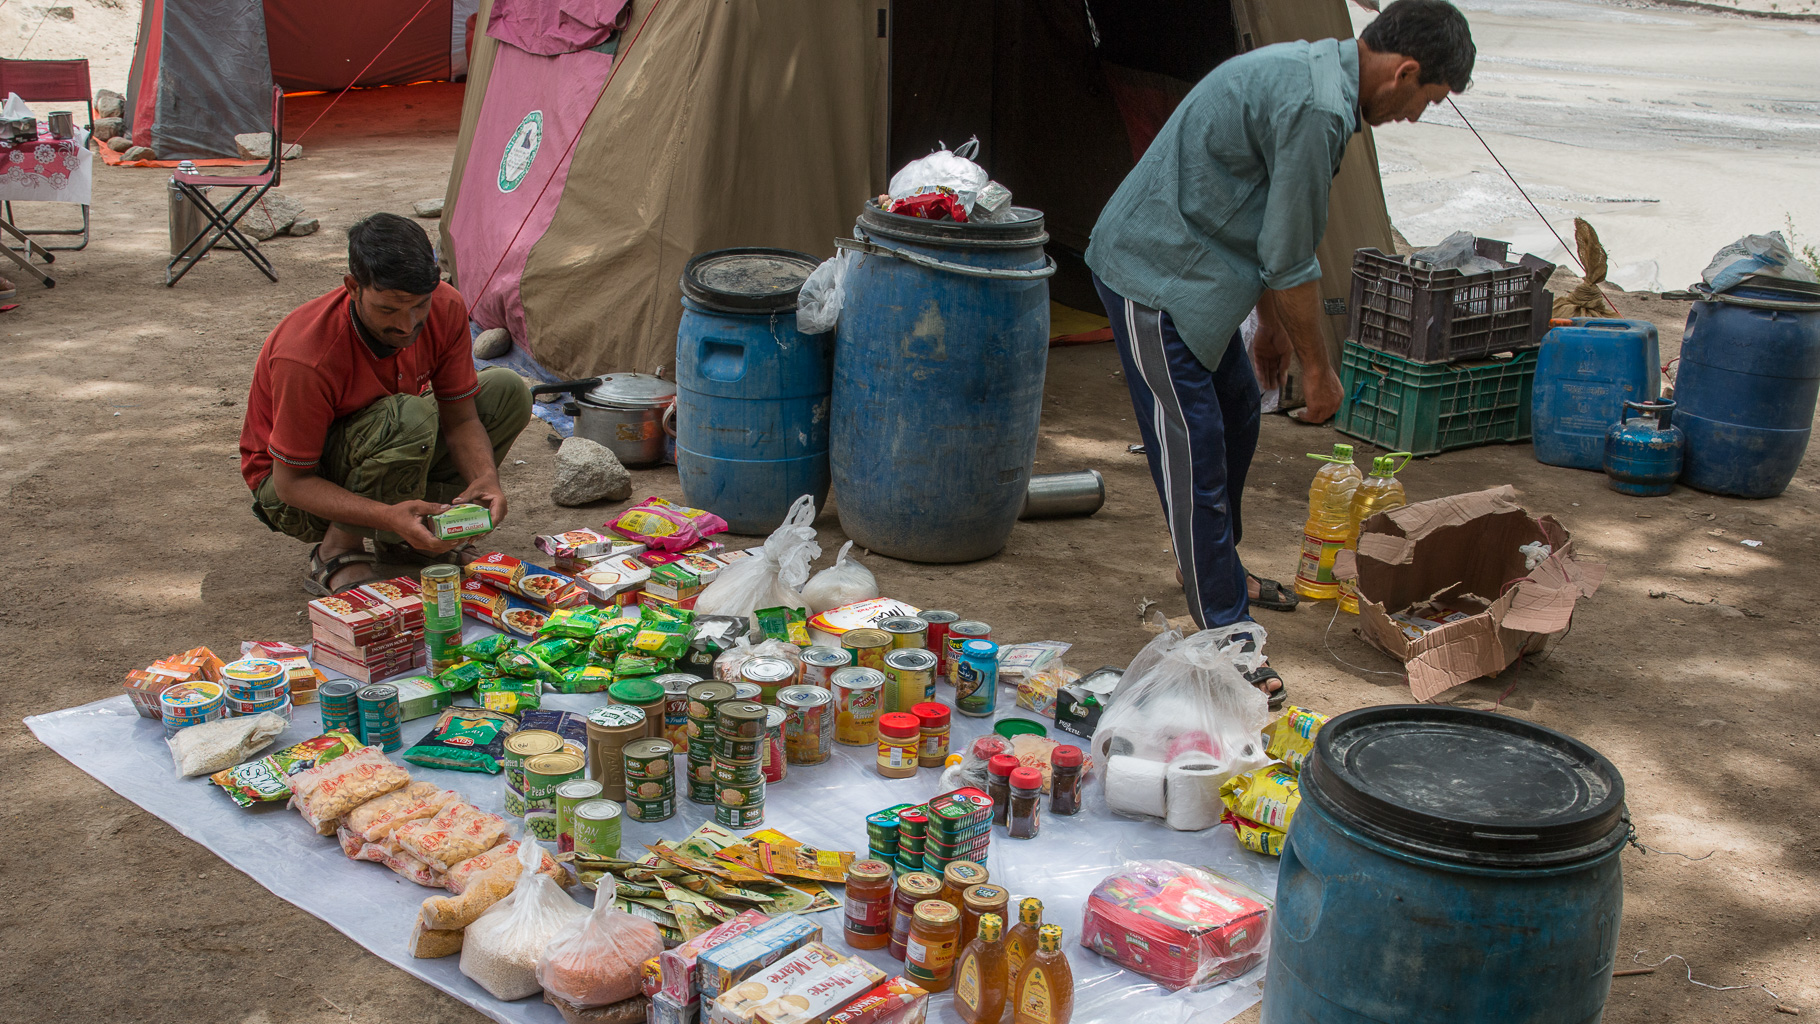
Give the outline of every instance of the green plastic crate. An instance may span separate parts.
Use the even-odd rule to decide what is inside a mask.
[[[1340,377],[1344,396],[1338,419],[1340,432],[1392,451],[1406,451],[1418,456],[1488,444],[1521,441],[1531,438],[1531,402],[1537,354],[1532,349],[1511,357],[1450,364],[1424,364],[1348,341],[1344,345]]]

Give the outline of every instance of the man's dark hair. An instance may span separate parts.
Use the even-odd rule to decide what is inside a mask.
[[[1465,16],[1447,0],[1395,0],[1364,28],[1358,39],[1376,52],[1397,54],[1416,60],[1421,67],[1420,84],[1429,85],[1444,81],[1453,92],[1463,92],[1468,85],[1475,60],[1476,51]]]
[[[348,229],[348,258],[349,272],[361,287],[423,295],[433,291],[441,280],[433,249],[424,230],[411,220],[393,213],[376,213],[361,220]]]

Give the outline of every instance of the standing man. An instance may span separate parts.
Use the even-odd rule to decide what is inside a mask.
[[[243,474],[253,493],[253,513],[272,529],[314,544],[305,589],[322,596],[389,575],[376,563],[460,560],[456,542],[437,540],[423,518],[464,502],[488,506],[495,526],[504,522],[508,507],[496,469],[531,416],[531,393],[521,378],[503,367],[474,371],[466,305],[457,290],[441,281],[432,248],[422,228],[404,217],[381,212],[349,228],[348,272],[341,287],[289,313],[267,338],[256,362],[240,444]]]
[[[1294,608],[1293,597],[1274,582],[1247,575],[1235,549],[1241,535],[1240,498],[1259,434],[1261,377],[1267,387],[1283,384],[1291,350],[1301,359],[1307,402],[1301,420],[1324,423],[1340,407],[1340,388],[1319,329],[1317,248],[1325,229],[1330,188],[1348,143],[1363,125],[1417,120],[1425,109],[1468,85],[1476,53],[1464,16],[1446,0],[1396,0],[1354,40],[1278,43],[1221,63],[1188,93],[1102,212],[1085,255],[1113,328],[1155,484],[1163,501],[1191,617],[1204,629],[1248,620],[1252,599],[1268,607]],[[1261,316],[1253,359],[1247,359],[1238,329],[1254,305]],[[1277,707],[1286,695],[1280,677],[1266,666],[1252,676]]]

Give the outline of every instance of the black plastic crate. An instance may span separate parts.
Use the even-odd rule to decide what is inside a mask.
[[[1466,276],[1458,270],[1426,270],[1370,247],[1355,251],[1351,288],[1349,338],[1364,346],[1422,363],[1445,363],[1537,347],[1552,315],[1552,294],[1544,287],[1555,266],[1528,254],[1515,264],[1507,262],[1508,243],[1482,238],[1474,240],[1478,255],[1506,264],[1504,269]]]

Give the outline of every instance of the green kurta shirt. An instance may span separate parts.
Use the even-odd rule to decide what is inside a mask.
[[[1188,93],[1103,210],[1093,231],[1085,261],[1108,286],[1132,301],[1168,312],[1184,342],[1208,368],[1217,366],[1229,342],[1265,289],[1282,290],[1321,278],[1315,251],[1325,230],[1330,189],[1348,141],[1360,129],[1358,48],[1353,39],[1272,44],[1228,60],[1214,69]]]

